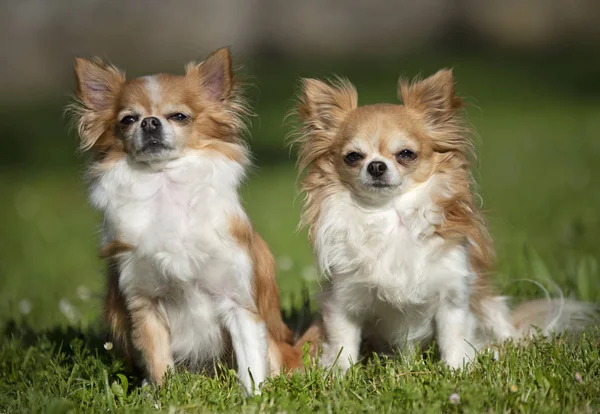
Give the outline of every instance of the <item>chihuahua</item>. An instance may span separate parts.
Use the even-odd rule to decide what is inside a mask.
[[[309,228],[309,236],[321,269],[329,280],[323,293],[322,309],[325,340],[321,362],[345,370],[358,360],[361,344],[375,351],[390,352],[399,349],[406,352],[435,340],[442,360],[452,367],[459,368],[473,359],[477,350],[489,343],[527,335],[534,324],[541,325],[543,333],[578,330],[597,315],[594,305],[572,301],[559,300],[527,302],[511,312],[505,299],[494,292],[489,281],[494,255],[491,240],[473,192],[471,165],[473,146],[461,109],[462,102],[455,94],[453,74],[450,70],[441,70],[429,78],[410,83],[401,79],[397,90],[404,105],[390,104],[358,105],[357,90],[345,78],[326,83],[312,78],[302,80],[298,110],[302,123],[295,140],[299,147],[299,170],[308,170],[301,182],[306,197],[301,224]]]
[[[242,138],[247,110],[237,79],[232,70],[230,51],[224,48],[216,51],[201,63],[189,63],[183,76],[160,74],[127,80],[119,69],[98,59],[76,59],[75,66],[77,84],[76,103],[72,106],[83,150],[92,150],[93,154],[88,170],[89,196],[92,205],[104,214],[102,255],[108,258],[109,270],[105,309],[112,335],[128,359],[143,368],[150,382],[160,384],[166,372],[176,366],[185,366],[195,371],[212,370],[218,362],[235,361],[240,381],[248,394],[255,392],[268,375],[301,366],[301,351],[293,346],[293,334],[282,321],[273,258],[266,243],[254,230],[241,204],[238,191],[249,161],[248,150]]]

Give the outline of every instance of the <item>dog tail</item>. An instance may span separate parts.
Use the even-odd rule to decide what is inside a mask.
[[[562,297],[558,299],[541,299],[524,302],[516,307],[511,313],[512,323],[515,329],[517,337],[524,338],[530,337],[534,335],[539,328],[541,335],[548,336],[555,334],[561,334],[566,332],[570,335],[576,335],[588,328],[594,326],[600,326],[600,307],[596,304],[571,300],[567,300]]]
[[[491,332],[494,340],[501,341],[511,338],[520,339],[530,338],[539,333],[546,337],[556,334],[562,334],[566,333],[570,336],[575,336],[590,327],[600,327],[600,305],[593,303],[578,301],[564,298],[562,291],[556,286],[558,297],[552,299],[549,293],[540,283],[527,279],[522,280],[536,284],[545,294],[546,298],[523,302],[511,311],[507,304],[507,298],[498,296],[489,297],[481,302],[483,324],[486,329]]]
[[[547,298],[529,301],[519,304],[511,313],[511,318],[517,337],[524,338],[533,336],[538,330],[544,336],[567,333],[572,336],[579,334],[587,328],[600,325],[600,306],[592,303],[565,299],[562,290],[554,284],[555,289],[558,293],[558,298],[551,298],[550,294],[546,288],[536,281],[528,279],[521,280],[536,284],[544,293]]]

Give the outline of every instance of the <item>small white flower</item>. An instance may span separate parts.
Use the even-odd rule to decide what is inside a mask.
[[[277,264],[279,269],[283,271],[287,271],[291,270],[294,264],[292,258],[288,256],[282,256],[277,259]]]
[[[19,303],[19,311],[24,315],[26,315],[30,313],[32,309],[32,304],[29,300],[25,299],[22,299]]]
[[[576,372],[574,376],[574,379],[579,383],[583,383],[583,378],[581,373],[577,372]]]
[[[499,352],[498,350],[494,350],[493,355],[493,360],[495,361],[499,361],[500,357]]]
[[[80,300],[86,302],[90,299],[91,295],[90,289],[86,286],[85,285],[81,285],[77,287],[76,292],[76,293]]]
[[[302,270],[302,278],[306,281],[308,282],[316,280],[318,275],[316,269],[312,266],[305,266]]]
[[[457,393],[452,393],[449,397],[449,403],[455,405],[459,404],[460,402],[460,395]]]
[[[79,317],[79,313],[77,309],[65,298],[62,298],[59,302],[59,309],[64,316],[71,322],[72,322],[76,321]]]
[[[104,344],[104,348],[108,351],[112,350],[113,348],[113,343],[109,341],[110,342],[105,342]]]

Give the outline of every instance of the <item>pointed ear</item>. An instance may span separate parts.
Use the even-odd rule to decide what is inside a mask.
[[[75,63],[75,71],[77,82],[77,96],[80,101],[91,110],[102,111],[112,108],[125,79],[124,75],[114,66],[107,64],[96,58],[90,60],[81,58],[76,58]]]
[[[458,151],[466,154],[472,152],[473,148],[470,139],[471,131],[464,121],[461,111],[462,101],[455,94],[453,73],[450,69],[443,69],[428,78],[410,83],[403,79],[399,80],[399,94],[405,106],[422,117],[436,146],[436,150],[443,152],[448,151]]]
[[[357,107],[358,96],[355,88],[347,79],[339,78],[329,84],[319,80],[313,79],[301,79],[301,89],[298,107],[300,117],[315,130],[319,130],[330,133],[339,127],[349,112]]]
[[[301,89],[298,99],[298,114],[302,121],[303,127],[297,134],[295,141],[299,146],[299,168],[304,168],[329,151],[331,145],[341,125],[349,113],[357,107],[358,103],[357,89],[346,79],[338,78],[329,83],[314,79],[301,79]]]
[[[425,117],[427,121],[433,125],[449,121],[462,106],[461,100],[455,95],[454,82],[454,78],[451,69],[442,69],[435,74],[421,81],[416,81],[411,84],[404,79],[399,79],[399,95],[406,107],[422,113]]]
[[[75,73],[77,82],[76,101],[67,106],[67,112],[71,114],[81,139],[80,146],[82,150],[87,150],[93,147],[101,136],[106,132],[112,121],[113,111],[121,89],[125,81],[125,75],[115,67],[96,58],[90,59],[76,58],[75,63]]]
[[[186,68],[186,76],[197,78],[201,83],[203,91],[208,99],[215,102],[223,101],[229,98],[232,92],[234,83],[232,65],[231,54],[229,48],[221,48],[210,54],[205,61],[199,64],[191,63]]]

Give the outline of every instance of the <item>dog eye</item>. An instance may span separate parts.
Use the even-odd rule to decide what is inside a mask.
[[[176,113],[171,115],[167,118],[170,120],[181,121],[187,120],[188,116],[182,113]]]
[[[396,158],[398,162],[407,161],[411,161],[415,159],[416,159],[417,155],[416,153],[410,150],[406,149],[404,149],[396,154]]]
[[[120,120],[120,124],[123,125],[130,125],[136,122],[138,118],[136,116],[129,115],[124,117]]]
[[[356,152],[351,152],[347,154],[344,159],[344,162],[349,165],[352,165],[364,158],[362,155]]]

